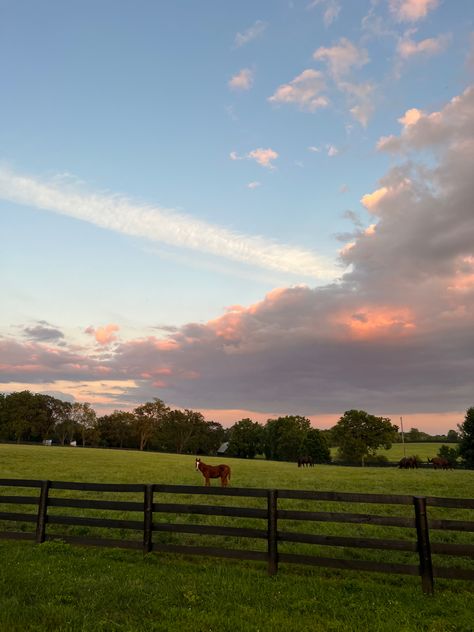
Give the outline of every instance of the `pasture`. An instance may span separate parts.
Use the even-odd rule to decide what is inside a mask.
[[[443,632],[472,630],[473,582],[438,580],[434,597],[421,594],[418,578],[282,565],[279,575],[268,577],[262,563],[171,555],[151,554],[143,558],[140,552],[80,548],[53,541],[37,546],[27,543],[0,540],[0,630],[173,630],[268,631],[280,629],[335,631],[429,630]],[[233,487],[254,487],[422,495],[474,498],[474,471],[399,470],[395,468],[359,468],[324,466],[298,468],[296,464],[216,458],[205,458],[211,464],[226,462],[233,468],[230,483]],[[194,457],[144,452],[0,445],[0,477],[122,483],[158,483],[203,485],[203,476],[194,470]],[[374,557],[385,558],[384,551],[373,551]],[[326,532],[331,529],[342,525],[325,525]]]
[[[413,442],[407,442],[405,445],[405,450],[406,456],[418,456],[425,465],[427,463],[427,459],[436,456],[441,446],[446,445],[451,448],[455,448],[458,444],[446,442],[445,443],[431,442],[421,442],[417,443]],[[377,451],[377,455],[381,455],[386,456],[389,462],[398,463],[404,455],[404,448],[402,443],[394,443],[389,450],[381,448]],[[334,459],[337,454],[337,448],[333,447],[331,450],[331,455]]]

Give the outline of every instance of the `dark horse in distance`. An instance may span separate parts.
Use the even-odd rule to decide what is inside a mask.
[[[399,462],[399,469],[417,469],[418,467],[418,462],[416,457],[412,456],[408,457],[403,457]]]
[[[305,466],[312,467],[314,466],[314,462],[312,457],[310,456],[303,456],[298,458],[298,467],[303,467]]]
[[[200,458],[196,458],[195,469],[201,471],[205,479],[205,486],[210,486],[210,478],[221,478],[221,487],[226,487],[231,476],[231,470],[228,465],[222,464],[215,466],[208,465],[202,462]]]

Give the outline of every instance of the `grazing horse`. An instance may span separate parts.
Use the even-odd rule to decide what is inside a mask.
[[[435,457],[431,459],[428,458],[428,463],[432,464],[434,469],[442,469],[446,470],[449,469],[453,469],[451,464],[450,464],[448,460],[442,457]]]
[[[313,467],[314,466],[314,462],[311,456],[303,456],[298,458],[298,467],[307,466]]]
[[[403,457],[399,462],[399,469],[417,469],[418,467],[418,463],[416,457],[412,456],[410,457]]]
[[[231,476],[231,470],[228,465],[222,464],[215,466],[208,465],[202,462],[200,458],[196,458],[195,466],[196,472],[198,469],[202,473],[205,478],[205,486],[210,486],[210,478],[221,478],[221,487],[226,487]]]

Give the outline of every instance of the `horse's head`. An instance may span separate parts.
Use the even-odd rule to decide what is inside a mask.
[[[201,462],[200,458],[196,458],[195,463],[195,468],[197,472],[199,470],[199,466]]]

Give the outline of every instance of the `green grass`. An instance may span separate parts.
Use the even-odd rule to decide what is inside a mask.
[[[142,631],[269,631],[285,629],[307,631],[412,631],[457,632],[472,631],[472,604],[474,583],[438,580],[433,597],[422,595],[419,578],[281,565],[278,576],[268,577],[265,564],[186,556],[151,554],[143,558],[140,552],[75,547],[55,541],[38,546],[28,543],[0,540],[0,630],[6,632],[27,630]],[[202,485],[202,476],[194,470],[194,457],[124,451],[0,445],[0,477],[102,482],[168,483]],[[474,471],[399,470],[395,468],[357,468],[326,466],[298,469],[296,464],[209,458],[206,462],[215,463],[225,461],[232,466],[231,486],[410,494],[474,498]],[[353,534],[380,536],[384,528],[289,521],[285,528],[309,532]],[[227,504],[259,507],[260,499],[216,498],[184,497],[183,502]],[[380,551],[332,551],[323,554],[387,561],[387,553]],[[403,515],[406,507],[365,505],[349,511]],[[192,522],[202,521],[225,523],[223,518],[192,516]],[[313,508],[301,501],[285,501],[288,507]],[[238,541],[237,546],[255,548],[258,543]],[[458,511],[437,510],[450,517],[458,517]],[[397,538],[399,529],[388,528],[392,537]],[[183,536],[185,542],[198,543],[192,536]],[[446,541],[456,541],[456,533],[450,532]],[[472,511],[461,514],[467,519],[474,519]],[[472,534],[464,534],[463,541],[473,541]],[[329,508],[337,511],[343,508],[333,504]],[[394,553],[402,558],[412,554]],[[225,538],[220,544],[231,545]]]
[[[399,443],[392,444],[392,447],[388,450],[380,449],[377,454],[384,454],[389,460],[398,462],[403,456],[418,456],[422,461],[426,463],[428,458],[432,458],[436,456],[441,446],[446,445],[452,448],[456,448],[458,444],[454,443],[440,443],[434,442],[432,443],[421,442],[417,443],[405,443],[405,453],[403,444]]]
[[[417,456],[421,459],[423,463],[427,463],[427,459],[435,457],[442,445],[446,445],[452,448],[456,448],[458,444],[454,443],[422,442],[416,443],[405,443],[404,447],[402,443],[394,443],[389,450],[381,448],[377,451],[377,454],[386,456],[390,462],[398,462],[404,456]],[[336,458],[337,452],[337,448],[331,448],[331,455]]]

